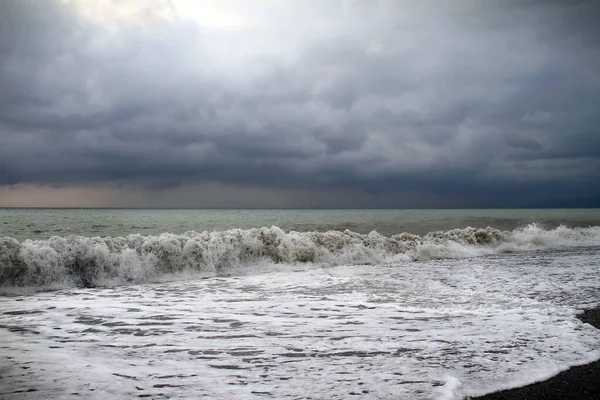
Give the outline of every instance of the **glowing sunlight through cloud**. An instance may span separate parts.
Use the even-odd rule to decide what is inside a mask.
[[[246,28],[253,25],[248,17],[232,10],[233,7],[227,7],[227,3],[210,1],[175,0],[134,1],[128,0],[62,0],[71,5],[81,14],[112,30],[117,30],[124,25],[133,24],[144,26],[152,25],[164,21],[169,21],[175,19],[190,20],[205,28],[214,29],[237,29]]]

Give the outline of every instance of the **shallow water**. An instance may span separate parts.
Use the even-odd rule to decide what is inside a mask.
[[[298,265],[283,272],[277,264],[257,274],[91,289],[80,288],[0,298],[0,332],[2,336],[0,364],[0,395],[17,394],[15,398],[128,398],[132,397],[173,398],[365,398],[455,399],[541,380],[573,365],[600,359],[600,332],[575,318],[577,311],[600,303],[600,247],[594,246],[503,254],[456,260],[436,260],[322,268],[312,265]]]
[[[125,210],[0,210],[0,398],[32,399],[107,398],[271,398],[458,399],[545,379],[568,367],[600,359],[600,331],[574,317],[581,310],[600,305],[600,210]]]

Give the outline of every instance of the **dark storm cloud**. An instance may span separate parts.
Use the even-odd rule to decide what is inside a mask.
[[[269,17],[248,28],[218,29],[182,17],[163,19],[144,14],[147,23],[101,22],[60,1],[8,0],[0,3],[0,186],[24,183],[65,185],[114,182],[142,185],[156,190],[201,182],[218,182],[247,187],[351,190],[398,200],[407,191],[463,199],[451,205],[480,206],[551,205],[555,202],[600,198],[596,182],[600,179],[600,75],[600,30],[597,23],[600,7],[593,1],[502,1],[410,2],[406,1],[274,2],[262,11]]]

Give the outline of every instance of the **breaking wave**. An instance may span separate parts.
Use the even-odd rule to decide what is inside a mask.
[[[469,228],[435,232],[422,236],[406,233],[386,237],[376,232],[361,234],[349,230],[321,232],[286,232],[277,227],[253,229],[238,229],[216,232],[189,232],[182,234],[165,233],[155,236],[130,235],[126,237],[89,237],[81,236],[55,237],[45,240],[25,240],[21,242],[11,237],[0,238],[0,287],[33,287],[40,288],[87,287],[149,282],[183,274],[224,275],[246,270],[263,263],[285,265],[308,263],[323,266],[350,264],[378,264],[391,262],[473,257],[512,251],[523,251],[548,248],[600,245],[600,227],[574,228],[563,226],[548,231],[532,224],[513,231],[502,231],[492,228]]]

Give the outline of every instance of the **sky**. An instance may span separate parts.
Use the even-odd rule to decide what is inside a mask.
[[[517,0],[111,0],[1,0],[0,5],[0,207],[62,207],[387,208],[600,207],[600,1]]]

